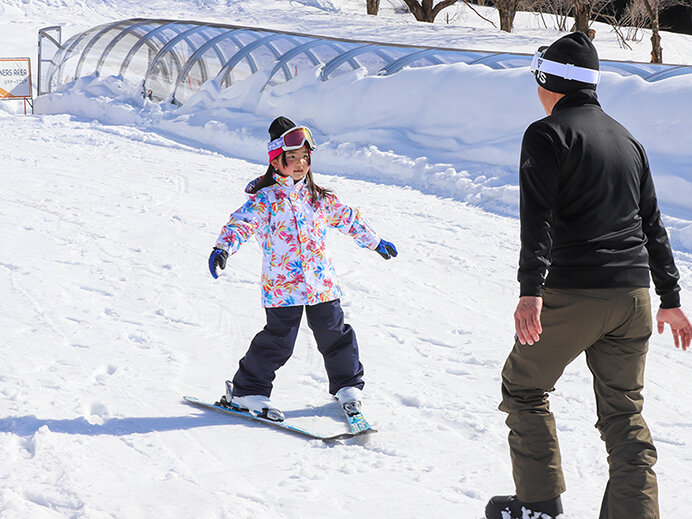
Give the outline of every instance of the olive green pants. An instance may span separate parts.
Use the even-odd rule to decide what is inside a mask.
[[[508,414],[509,442],[517,497],[524,502],[534,502],[554,498],[565,491],[554,416],[549,410],[548,395],[568,364],[584,351],[588,366],[593,375],[598,419],[596,425],[606,446],[609,466],[609,478],[602,504],[600,519],[659,519],[656,476],[652,468],[657,457],[649,430],[641,415],[643,404],[642,391],[645,359],[652,328],[649,292],[647,288],[615,288],[611,289],[544,289],[541,322],[543,330],[540,340],[532,346],[515,343],[502,372],[502,402],[499,408]]]

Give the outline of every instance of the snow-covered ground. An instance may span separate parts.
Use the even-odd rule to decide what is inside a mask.
[[[487,497],[512,490],[503,414],[498,411],[500,368],[512,344],[518,248],[515,165],[522,128],[541,114],[532,77],[522,70],[490,73],[487,69],[457,65],[428,72],[406,71],[382,83],[356,75],[324,83],[289,84],[241,113],[229,93],[172,111],[144,103],[114,78],[88,78],[69,91],[38,102],[43,114],[25,118],[12,103],[0,104],[0,295],[0,461],[0,518],[347,518],[481,517]],[[263,145],[269,121],[281,111],[316,128],[321,145],[312,162],[319,182],[362,211],[382,236],[396,243],[401,255],[388,263],[335,232],[329,242],[345,292],[343,306],[358,335],[367,378],[365,409],[380,432],[363,441],[331,446],[181,405],[182,394],[216,399],[263,320],[258,286],[260,254],[254,243],[245,245],[216,282],[205,269],[208,253],[229,212],[243,202],[243,185],[265,170]],[[3,53],[9,56],[34,55],[37,28],[61,23],[67,35],[107,21],[138,16],[210,20],[344,37],[526,52],[559,36],[555,30],[541,29],[531,15],[519,15],[517,33],[505,36],[459,5],[450,23],[419,24],[384,0],[382,17],[366,17],[358,0],[228,1],[175,0],[145,5],[129,0],[6,0],[0,7]],[[606,74],[599,90],[606,110],[621,120],[647,145],[682,276],[683,305],[690,300],[692,257],[690,189],[691,77],[652,83]],[[674,349],[669,333],[652,338],[646,381],[646,415],[658,446],[662,517],[690,516],[692,398],[687,390],[692,356]],[[589,372],[580,358],[568,370],[550,400],[558,419],[568,490],[563,497],[569,519],[596,518],[607,473],[605,453],[597,432]],[[307,327],[301,331],[294,356],[279,372],[273,398],[293,422],[331,434],[343,430],[343,421],[329,396],[322,361]],[[625,52],[603,28],[595,41],[603,58],[646,60],[648,42]],[[672,62],[692,62],[692,38],[665,34],[663,44]],[[437,84],[440,107],[391,109],[428,88]],[[352,107],[365,92],[385,98],[391,105]],[[330,90],[337,93],[343,105],[329,104]],[[287,98],[305,110],[288,112]]]

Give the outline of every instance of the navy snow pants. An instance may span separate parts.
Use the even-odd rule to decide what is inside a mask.
[[[240,361],[238,370],[233,379],[233,396],[258,395],[270,396],[276,370],[285,364],[292,354],[303,312],[303,306],[265,308],[268,323],[253,339],[246,354]],[[359,360],[359,352],[355,333],[351,326],[345,323],[343,311],[338,300],[305,307],[308,324],[314,335],[319,351],[323,356],[329,383],[329,392],[334,395],[340,388],[353,386],[363,389],[363,367]]]

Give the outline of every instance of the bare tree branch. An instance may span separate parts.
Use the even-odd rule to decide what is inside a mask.
[[[601,15],[610,24],[617,36],[619,45],[623,48],[628,48],[626,49],[632,50],[632,48],[627,42],[625,38],[622,33],[620,24],[615,16],[609,15]]]
[[[433,8],[432,13],[432,18],[434,19],[441,10],[454,4],[458,1],[456,0],[444,0],[440,2]]]
[[[494,28],[497,28],[496,24],[491,20],[487,18],[486,18],[477,11],[476,10],[467,0],[463,0],[466,5],[476,14],[481,18],[486,21],[490,23]]]

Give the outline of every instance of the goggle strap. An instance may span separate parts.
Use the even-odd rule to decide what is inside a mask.
[[[273,151],[280,148],[283,148],[284,144],[283,136],[278,138],[268,143],[267,147],[269,151]]]
[[[598,84],[600,77],[600,71],[583,67],[576,66],[572,64],[565,64],[556,62],[542,58],[542,52],[536,52],[534,56],[530,67],[532,72],[540,71],[569,80],[574,80],[591,84]]]

